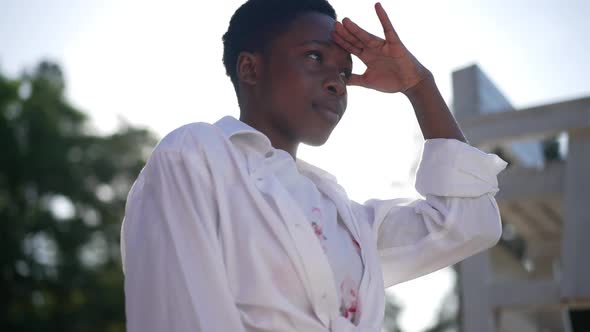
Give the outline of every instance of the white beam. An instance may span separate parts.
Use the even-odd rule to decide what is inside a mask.
[[[556,198],[563,193],[565,166],[564,162],[547,163],[543,169],[516,167],[512,167],[507,169],[498,176],[499,186],[500,190],[496,196],[497,202],[519,200],[524,198],[529,199],[536,199],[551,196]]]
[[[492,307],[505,309],[510,307],[517,308],[524,308],[528,310],[532,310],[541,307],[554,306],[559,307],[561,299],[560,296],[560,288],[558,283],[552,280],[525,280],[521,281],[513,281],[502,283],[492,284],[490,292]]]
[[[531,259],[535,260],[548,259],[558,259],[560,255],[561,247],[561,239],[554,239],[556,240],[538,241],[527,241],[526,250],[526,256]]]
[[[501,213],[503,222],[508,223],[514,225],[518,232],[523,237],[528,240],[535,239],[542,239],[542,234],[534,226],[531,220],[521,214],[515,204],[516,203],[500,203],[500,209]]]
[[[590,97],[586,97],[567,101],[533,107],[516,111],[510,111],[463,118],[459,121],[467,139],[474,145],[486,144],[491,145],[503,142],[546,137],[556,135],[561,132],[590,127]]]
[[[557,217],[558,215],[558,219],[563,225],[563,217],[564,219],[562,205],[563,197],[558,197],[560,198],[548,200],[547,202],[546,202],[548,206]]]
[[[522,213],[528,215],[532,219],[534,227],[539,229],[551,239],[559,237],[561,234],[561,230],[559,224],[553,219],[555,215],[551,215],[545,212],[541,201],[537,200],[527,200],[520,203],[519,205],[522,210]]]

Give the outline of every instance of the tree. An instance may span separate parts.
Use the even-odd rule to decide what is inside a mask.
[[[15,80],[0,74],[0,268],[2,308],[0,312],[0,331],[124,331],[123,276],[121,270],[119,250],[119,234],[127,192],[143,166],[149,152],[156,142],[154,135],[146,130],[124,125],[113,135],[103,136],[92,133],[87,116],[68,103],[64,96],[65,84],[61,70],[57,65],[49,62],[42,62],[30,73],[25,73]]]
[[[402,332],[399,326],[399,316],[402,310],[401,306],[399,304],[394,296],[390,294],[385,294],[385,303],[383,329],[388,332]]]
[[[453,290],[446,295],[442,302],[441,306],[436,323],[430,327],[423,331],[425,332],[455,332],[459,331],[458,308],[459,303],[458,294],[458,283],[455,283]]]

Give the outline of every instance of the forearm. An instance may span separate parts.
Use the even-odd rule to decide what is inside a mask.
[[[441,95],[437,87],[433,76],[431,74],[415,86],[404,92],[410,101],[414,110],[424,138],[426,139],[439,138],[445,138],[456,139],[463,142],[467,142],[457,123]]]

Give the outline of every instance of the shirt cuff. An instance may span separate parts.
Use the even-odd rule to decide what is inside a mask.
[[[426,140],[421,160],[416,175],[416,189],[422,196],[431,195],[453,197],[478,197],[487,193],[497,193],[498,189],[497,174],[507,167],[507,163],[495,154],[489,154],[458,140],[438,138]]]

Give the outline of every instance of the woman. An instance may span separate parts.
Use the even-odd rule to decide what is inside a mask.
[[[240,108],[240,120],[226,116],[214,124],[192,123],[173,131],[158,144],[129,194],[122,234],[128,331],[380,331],[384,312],[384,288],[438,270],[494,245],[501,235],[501,223],[494,195],[498,191],[496,176],[506,165],[498,156],[484,153],[468,145],[441,96],[430,72],[404,47],[380,3],[374,7],[384,30],[385,40],[367,33],[349,19],[338,22],[333,8],[324,0],[249,0],[236,11],[224,36],[224,64],[235,88]],[[296,158],[298,144],[322,145],[345,113],[348,85],[356,85],[389,93],[402,92],[412,104],[426,142],[415,186],[425,199],[371,200],[363,204],[351,201],[330,174]],[[352,74],[351,53],[368,66],[362,75]]]

